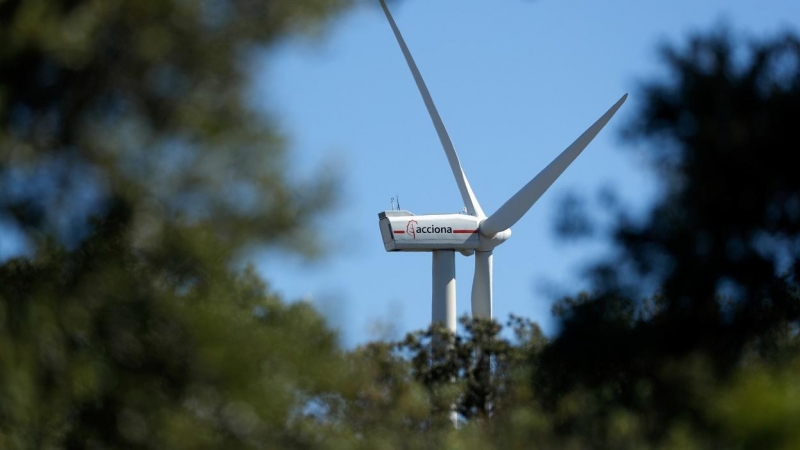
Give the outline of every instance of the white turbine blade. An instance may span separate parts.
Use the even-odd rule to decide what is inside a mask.
[[[513,196],[494,213],[481,224],[480,233],[487,237],[491,237],[501,231],[511,227],[521,218],[596,136],[621,106],[627,98],[626,93],[600,118],[543,170]]]
[[[417,85],[433,123],[441,143],[444,149],[450,166],[455,178],[465,206],[470,214],[481,218],[486,217],[480,206],[464,173],[455,150],[431,96],[403,38],[384,0],[380,0],[383,9]]]
[[[473,318],[477,318],[492,319],[492,289],[493,277],[492,273],[493,261],[493,255],[492,251],[475,251],[475,268],[471,298],[472,314]]]

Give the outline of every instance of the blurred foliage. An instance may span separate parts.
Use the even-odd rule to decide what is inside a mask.
[[[289,448],[313,446],[315,436],[304,431],[302,417],[319,394],[347,386],[346,367],[334,333],[307,303],[283,304],[251,270],[238,270],[241,252],[292,241],[299,250],[314,250],[313,236],[305,231],[334,186],[326,173],[306,184],[288,176],[284,137],[250,98],[254,63],[280,41],[296,33],[316,34],[324,20],[351,3],[346,0],[260,1],[240,0],[0,0],[0,239],[16,241],[0,247],[21,249],[21,254],[4,256],[0,273],[0,448]]]
[[[663,52],[669,77],[642,86],[642,109],[627,134],[646,148],[666,191],[643,221],[620,216],[615,234],[620,256],[594,267],[595,289],[562,300],[555,308],[562,330],[548,341],[534,323],[512,316],[507,323],[464,319],[456,336],[436,325],[395,342],[375,342],[350,351],[341,348],[334,333],[307,303],[283,303],[250,268],[240,270],[242,252],[261,246],[300,242],[300,250],[315,249],[308,229],[334,185],[324,173],[308,184],[287,176],[285,139],[249,98],[253,60],[293,33],[316,34],[324,21],[349,4],[348,0],[105,0],[0,0],[0,239],[16,239],[22,251],[0,264],[0,448],[287,448],[374,449],[795,448],[799,447],[800,269],[800,192],[793,162],[794,128],[800,119],[800,40],[791,34],[749,43],[724,32],[693,36],[685,47],[666,47]],[[596,230],[573,197],[558,229],[577,237]]]
[[[0,432],[0,445],[4,448],[244,448],[265,446],[296,447],[306,441],[290,418],[301,413],[306,401],[337,383],[341,364],[335,336],[313,310],[303,303],[287,306],[265,291],[265,285],[250,271],[234,276],[220,263],[205,263],[208,283],[178,286],[159,267],[129,248],[131,211],[123,206],[113,209],[104,221],[95,223],[92,236],[70,253],[54,246],[40,251],[35,258],[9,260],[0,270]]]
[[[110,203],[125,202],[132,207],[132,237],[140,248],[155,248],[163,238],[162,226],[173,223],[225,240],[233,252],[246,243],[275,242],[297,234],[326,197],[333,181],[323,173],[315,183],[301,184],[287,179],[283,138],[249,99],[253,60],[290,33],[315,31],[321,19],[350,3],[346,0],[261,1],[249,0],[178,1],[174,0],[7,0],[0,3],[0,148],[0,225],[23,232],[27,245],[35,248],[49,236],[74,247],[88,232],[87,217],[104,213]],[[182,243],[188,254],[203,250]],[[311,249],[309,233],[299,243]]]
[[[795,129],[800,120],[800,39],[791,33],[749,42],[725,29],[690,37],[684,47],[666,46],[661,53],[668,70],[666,76],[641,86],[642,106],[624,135],[650,160],[664,190],[646,217],[639,220],[620,214],[614,232],[619,255],[592,268],[593,291],[564,299],[554,308],[562,323],[560,335],[540,354],[540,370],[532,377],[544,408],[559,418],[555,426],[561,436],[591,436],[594,447],[798,448],[800,440],[787,423],[796,419],[794,386],[800,382],[795,371],[800,349],[800,188],[794,162]],[[577,403],[575,410],[558,417],[571,400]]]
[[[581,197],[570,191],[560,199],[560,207],[553,223],[555,233],[561,238],[570,240],[574,240],[592,237],[594,233],[594,227],[589,216],[586,212],[586,207],[585,200]]]

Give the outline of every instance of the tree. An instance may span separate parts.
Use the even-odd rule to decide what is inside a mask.
[[[227,241],[233,252],[245,243],[274,242],[288,233],[298,233],[330,185],[290,183],[286,176],[283,141],[278,131],[247,102],[248,76],[252,59],[286,35],[312,27],[329,14],[346,5],[346,0],[187,2],[167,0],[123,1],[11,1],[0,4],[0,38],[5,43],[0,51],[0,173],[0,218],[5,228],[18,230],[33,250],[48,236],[72,247],[88,234],[87,217],[102,216],[112,203],[129,203],[138,247],[156,247],[162,226],[179,225],[183,232],[207,232]],[[179,244],[192,254],[190,242]]]
[[[668,48],[663,53],[670,67],[669,82],[649,84],[644,90],[646,109],[629,131],[631,138],[643,138],[659,144],[650,146],[650,156],[665,182],[666,192],[643,224],[623,223],[617,234],[627,257],[641,274],[655,274],[661,281],[665,313],[696,323],[686,335],[687,341],[698,342],[700,325],[715,327],[720,321],[730,332],[723,332],[722,339],[729,339],[732,357],[751,340],[765,337],[770,331],[800,319],[800,309],[795,300],[777,293],[782,275],[792,285],[800,274],[798,237],[800,233],[800,186],[793,167],[791,151],[796,120],[800,115],[800,39],[790,34],[744,45],[743,59],[734,38],[724,32],[692,38],[684,51]]]
[[[4,255],[0,273],[0,446],[7,448],[208,448],[294,447],[312,445],[314,436],[302,432],[304,411],[321,392],[331,390],[344,367],[335,337],[316,312],[303,303],[286,306],[251,272],[235,270],[241,250],[280,243],[303,232],[331,185],[329,180],[305,185],[287,178],[283,139],[277,129],[247,101],[251,60],[290,34],[314,32],[323,20],[348,4],[346,0],[265,1],[87,0],[0,1],[0,210],[2,240],[13,236],[23,254]]]
[[[615,436],[635,438],[625,446],[663,445],[685,447],[682,438],[704,447],[772,439],[789,448],[794,438],[776,431],[784,417],[776,415],[774,424],[745,416],[745,407],[722,406],[714,400],[723,397],[759,403],[752,395],[751,376],[781,380],[786,370],[796,364],[800,318],[800,246],[800,191],[791,153],[800,106],[800,39],[790,33],[746,44],[725,30],[691,37],[685,47],[668,46],[662,51],[669,76],[643,86],[643,107],[625,135],[644,145],[665,190],[642,222],[621,215],[615,233],[620,256],[593,268],[597,283],[592,293],[564,299],[556,308],[562,320],[561,334],[541,353],[541,368],[532,379],[546,410],[560,418],[555,424],[562,436],[592,436],[592,442],[619,448]],[[748,438],[731,431],[731,422],[748,423]],[[561,415],[565,405],[578,401],[582,408]],[[619,435],[618,420],[627,431]],[[656,287],[643,297],[645,286]],[[776,389],[788,390],[778,381]]]
[[[503,326],[491,320],[461,318],[464,332],[454,335],[439,323],[426,330],[410,333],[402,341],[391,343],[372,343],[356,350],[349,355],[358,371],[350,376],[358,379],[357,388],[326,399],[326,419],[340,427],[352,431],[360,438],[356,440],[363,448],[507,448],[502,442],[513,442],[517,445],[528,440],[532,424],[528,420],[516,423],[526,428],[510,434],[506,428],[513,426],[516,413],[531,411],[533,396],[526,383],[536,362],[536,355],[547,343],[538,326],[527,320],[512,316],[506,324],[514,336],[512,340],[501,335]],[[545,432],[537,440],[546,441],[551,436]],[[457,424],[453,424],[453,414],[457,415]]]
[[[433,413],[445,419],[450,411],[455,411],[463,420],[487,420],[504,410],[506,402],[513,403],[517,393],[515,389],[529,372],[527,363],[546,345],[546,339],[537,324],[513,315],[507,324],[515,336],[515,342],[501,336],[502,325],[490,320],[461,318],[464,333],[453,336],[445,329],[435,325],[426,331],[409,334],[404,340],[396,345],[401,354],[407,354],[410,361],[413,377],[425,386],[434,402]]]
[[[161,270],[130,247],[130,210],[116,207],[103,222],[96,222],[90,237],[73,252],[57,248],[41,249],[33,260],[13,259],[0,268],[0,297],[4,308],[0,325],[0,442],[4,448],[246,448],[302,446],[306,439],[291,418],[301,414],[308,400],[334,387],[342,367],[336,338],[316,313],[303,303],[287,306],[265,291],[265,285],[251,272],[239,275],[228,272],[223,262],[203,266],[209,273],[203,286],[180,286],[164,276]]]

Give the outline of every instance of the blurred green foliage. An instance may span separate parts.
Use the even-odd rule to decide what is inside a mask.
[[[0,269],[0,297],[3,301],[0,328],[0,443],[5,448],[107,448],[112,447],[173,448],[248,448],[254,446],[293,447],[304,441],[289,418],[300,412],[305,400],[337,383],[340,355],[334,335],[315,312],[302,302],[288,306],[266,293],[264,284],[251,271],[232,275],[221,262],[204,264],[208,282],[194,286],[177,286],[154,264],[138,255],[128,244],[130,211],[120,207],[94,226],[92,236],[70,253],[55,247],[41,249],[33,259],[12,259]]]
[[[289,448],[313,445],[317,436],[303,431],[302,415],[317,395],[346,386],[346,367],[335,335],[314,310],[304,303],[285,305],[250,271],[237,270],[240,253],[258,246],[283,245],[291,239],[301,251],[314,251],[313,236],[305,231],[333,187],[332,177],[322,174],[309,184],[288,177],[283,136],[248,98],[253,61],[283,39],[295,33],[317,34],[322,21],[348,5],[347,0],[262,1],[96,0],[0,0],[0,229],[20,242],[24,254],[5,261],[0,269],[0,448]]]
[[[177,223],[186,231],[211,234],[229,244],[217,250],[235,252],[246,243],[288,241],[287,236],[300,233],[308,249],[312,249],[311,235],[301,230],[331,188],[331,177],[321,173],[315,183],[301,184],[286,177],[284,138],[263,114],[259,114],[248,99],[253,60],[291,33],[315,31],[323,18],[347,5],[347,0],[262,1],[90,0],[7,0],[0,3],[0,140],[1,219],[6,227],[19,228],[34,247],[51,235],[71,246],[87,234],[87,216],[102,214],[111,202],[131,204],[133,237],[140,248],[156,248],[163,237],[161,226]],[[189,253],[204,251],[191,238],[177,244]]]
[[[792,407],[776,398],[793,401],[792,385],[800,381],[793,373],[800,355],[800,189],[793,152],[800,111],[800,38],[788,32],[764,40],[747,39],[724,29],[688,37],[686,44],[661,49],[667,76],[641,85],[642,106],[625,133],[649,160],[664,189],[646,217],[633,218],[620,208],[613,231],[618,255],[593,267],[594,291],[564,299],[555,308],[562,321],[561,333],[540,355],[541,368],[534,378],[546,409],[556,412],[575,394],[583,406],[579,414],[567,414],[557,426],[562,434],[593,435],[598,447],[664,445],[669,447],[734,448],[798,448],[800,440],[786,424],[797,416]],[[613,431],[637,438],[614,443]]]
[[[287,176],[284,137],[248,99],[253,59],[294,33],[317,34],[325,20],[349,5],[348,0],[3,0],[0,11],[0,237],[16,235],[24,251],[0,265],[0,448],[33,448],[287,448],[576,449],[799,448],[800,290],[800,190],[791,151],[800,112],[800,43],[793,34],[748,44],[724,31],[691,37],[685,47],[663,50],[669,78],[642,86],[642,109],[628,136],[643,141],[666,188],[649,217],[639,221],[620,215],[615,230],[620,257],[595,267],[594,291],[563,299],[556,307],[561,333],[548,340],[534,323],[512,316],[504,328],[496,322],[462,320],[462,332],[454,337],[436,325],[395,342],[377,342],[346,351],[318,313],[305,303],[285,303],[249,268],[239,269],[243,251],[300,241],[299,250],[314,251],[313,236],[306,231],[336,183],[324,173],[309,184]],[[563,231],[578,234],[594,231],[573,198]]]

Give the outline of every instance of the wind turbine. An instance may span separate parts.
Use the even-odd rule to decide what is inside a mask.
[[[595,137],[628,98],[626,93],[604,114],[546,167],[491,215],[487,216],[482,209],[461,166],[458,156],[416,64],[384,0],[380,0],[381,5],[414,78],[444,150],[465,206],[466,213],[418,215],[399,209],[379,213],[379,224],[386,251],[403,251],[432,252],[432,322],[443,322],[452,332],[456,330],[455,259],[455,250],[467,256],[475,255],[475,267],[471,299],[472,315],[476,318],[492,318],[493,250],[511,236],[511,227],[519,221],[542,195]]]

